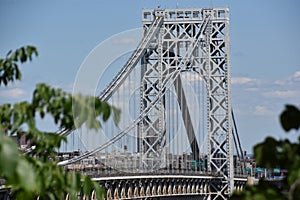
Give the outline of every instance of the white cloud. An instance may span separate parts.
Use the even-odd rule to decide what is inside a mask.
[[[293,81],[300,81],[300,71],[297,71],[289,78]]]
[[[231,83],[234,84],[250,84],[257,83],[260,82],[256,79],[254,79],[246,77],[234,77],[231,79]]]
[[[257,115],[264,116],[268,116],[273,114],[273,112],[264,106],[256,106],[255,109],[254,114]]]
[[[286,81],[282,80],[279,80],[275,81],[275,84],[278,85],[283,86],[281,85],[286,85],[288,83]]]
[[[291,85],[295,84],[295,83],[300,81],[300,71],[296,71],[294,74],[284,79],[275,81],[275,84],[283,86],[281,85]]]
[[[281,91],[277,90],[277,91],[268,92],[264,93],[265,98],[266,97],[279,98],[288,98],[300,96],[300,92],[296,90],[289,90]]]
[[[25,93],[25,91],[23,89],[19,88],[15,88],[11,89],[8,89],[0,91],[0,96],[6,98],[18,99],[18,98],[22,97]]]

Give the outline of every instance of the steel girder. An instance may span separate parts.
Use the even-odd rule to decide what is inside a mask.
[[[230,89],[230,71],[229,48],[229,10],[224,8],[214,9],[172,9],[160,10],[160,14],[165,18],[157,37],[148,48],[142,61],[141,80],[141,110],[145,109],[150,105],[153,98],[158,94],[160,90],[165,90],[162,83],[170,77],[170,71],[177,71],[179,64],[183,59],[190,59],[185,69],[193,70],[197,72],[202,76],[206,83],[207,93],[207,122],[208,142],[207,146],[208,160],[208,172],[220,174],[224,177],[223,185],[221,186],[220,191],[214,198],[224,198],[232,192],[233,188],[233,164],[232,141],[232,129]],[[143,167],[154,169],[161,167],[164,149],[166,128],[164,108],[165,101],[162,97],[148,116],[141,122],[139,127],[140,135],[140,150],[143,154]],[[144,33],[146,33],[157,10],[143,10],[143,25]],[[189,49],[191,44],[195,41],[196,37],[202,37],[205,39],[199,42],[189,58],[184,57]],[[198,33],[206,16],[211,16],[204,35]]]
[[[233,164],[232,129],[231,102],[230,94],[231,90],[230,85],[229,38],[229,13],[228,9],[214,9],[209,11],[213,17],[211,21],[211,25],[207,30],[206,35],[206,55],[203,73],[206,82],[207,90],[208,136],[209,140],[207,145],[208,155],[208,173],[218,173],[224,177],[223,185],[214,186],[212,187],[219,188],[218,193],[211,199],[227,199],[233,190],[234,170]]]

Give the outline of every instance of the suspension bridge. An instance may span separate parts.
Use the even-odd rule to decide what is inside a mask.
[[[192,9],[159,9],[143,10],[142,17],[143,37],[137,47],[112,80],[102,91],[99,98],[122,110],[120,123],[116,123],[111,119],[104,123],[101,131],[97,132],[88,130],[84,127],[76,130],[66,130],[59,133],[68,137],[68,143],[64,144],[59,154],[59,164],[69,171],[76,171],[90,176],[107,190],[106,199],[141,199],[145,198],[163,199],[167,197],[196,197],[200,199],[227,199],[234,190],[242,190],[247,181],[244,170],[243,154],[234,119],[231,102],[229,31],[229,12],[228,8]],[[91,193],[92,199],[96,197]]]

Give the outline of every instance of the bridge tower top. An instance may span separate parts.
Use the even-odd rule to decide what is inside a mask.
[[[142,19],[143,23],[147,22],[151,23],[152,22],[154,17],[160,16],[164,16],[164,21],[167,22],[183,21],[187,23],[187,22],[192,21],[197,21],[202,20],[205,14],[210,14],[212,20],[229,20],[229,9],[227,8],[200,8],[178,9],[163,9],[160,8],[156,9],[144,9],[142,13]]]

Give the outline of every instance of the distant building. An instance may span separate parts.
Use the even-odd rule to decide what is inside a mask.
[[[20,149],[20,150],[24,150],[28,148],[30,146],[31,142],[30,140],[26,140],[26,136],[24,132],[21,136],[22,137],[15,136],[17,135],[11,136],[10,136],[16,143]]]

